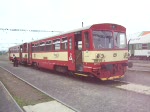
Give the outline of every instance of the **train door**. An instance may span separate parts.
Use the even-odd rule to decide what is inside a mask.
[[[68,40],[68,69],[72,71],[75,71],[76,70],[75,61],[75,46],[74,39],[74,35],[69,35]]]
[[[83,71],[83,67],[82,56],[82,32],[76,32],[75,35],[74,43],[75,45],[75,61],[76,71]]]
[[[28,56],[27,63],[30,64],[32,63],[32,54],[31,50],[32,52],[31,47],[31,43],[28,43],[27,46]]]
[[[20,59],[19,62],[22,63],[22,49],[23,45],[20,45],[20,49],[19,47],[20,51],[19,49],[19,55]]]
[[[89,46],[93,44],[91,44],[92,42],[91,41],[93,40],[90,40],[90,32],[87,30],[86,30],[82,32],[83,42],[83,51],[82,49],[83,53],[82,51],[83,55],[82,53],[83,61],[84,62],[90,61],[88,60],[90,56],[90,52],[89,51],[91,46]]]

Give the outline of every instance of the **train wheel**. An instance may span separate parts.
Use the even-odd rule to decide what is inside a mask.
[[[68,73],[68,68],[64,66],[57,66],[57,65],[53,68],[55,68],[55,71],[63,73]]]
[[[32,65],[34,69],[38,69],[38,65],[35,61],[33,64],[32,62]]]

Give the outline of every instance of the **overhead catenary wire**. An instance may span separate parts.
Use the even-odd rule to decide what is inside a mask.
[[[55,31],[43,30],[39,30],[27,29],[21,29],[11,28],[13,29],[9,28],[0,28],[0,30],[7,31],[22,31],[35,32],[57,32],[61,33],[63,31]]]
[[[48,30],[44,30],[34,29],[27,29],[13,28],[0,28],[0,31],[4,31],[5,32],[6,30],[6,34],[8,32],[14,31],[15,32],[31,32],[35,33],[33,32],[37,33],[35,32],[40,33],[41,32],[42,33],[46,33],[50,32],[54,33],[52,32],[57,33],[61,33],[64,31],[59,31],[51,30],[53,31]],[[1,45],[11,44],[11,45],[14,44],[21,44],[19,43],[15,43],[17,42],[12,43],[8,43],[10,42],[6,43],[0,42]],[[3,48],[4,49],[4,47],[3,47],[1,46],[1,50]],[[35,40],[33,38],[32,36],[32,40]],[[6,48],[8,47],[5,47],[5,49]],[[23,43],[23,40],[22,41]]]

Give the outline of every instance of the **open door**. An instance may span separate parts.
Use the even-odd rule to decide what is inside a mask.
[[[68,69],[74,71],[83,71],[83,67],[82,54],[82,32],[75,32],[74,35],[69,36],[68,41],[69,48],[68,49],[68,60],[69,64]]]
[[[74,39],[75,37],[74,41],[75,45],[75,61],[76,67],[76,71],[83,71],[83,65],[82,52],[82,47],[83,49],[82,44],[83,44],[82,39],[82,32],[80,31],[81,32],[76,32],[75,35]]]
[[[82,32],[75,32],[73,36],[73,34],[69,36],[68,41],[68,46],[69,44],[68,51],[68,60],[69,64],[68,69],[74,71],[83,71],[83,67],[82,52]]]

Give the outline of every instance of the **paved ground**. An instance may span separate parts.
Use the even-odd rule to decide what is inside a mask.
[[[124,78],[120,80],[125,81],[137,84],[145,85],[150,87],[150,72],[137,71],[133,70],[131,71],[127,71]]]
[[[144,64],[134,63],[133,67],[132,68],[128,68],[128,70],[135,71],[146,71],[150,72],[150,64]]]
[[[0,112],[24,112],[22,110],[16,103],[12,98],[4,86],[1,82],[0,80]]]
[[[50,95],[71,106],[81,112],[149,112],[150,108],[150,97],[149,95],[141,94],[134,92],[121,89],[119,89],[115,86],[123,84],[116,82],[100,82],[102,81],[87,79],[89,80],[82,80],[78,78],[75,78],[61,74],[56,74],[49,71],[37,70],[33,69],[29,67],[25,67],[21,66],[17,68],[11,67],[13,66],[9,63],[4,62],[6,61],[2,61],[1,60],[0,65],[14,73],[18,76],[22,78],[37,87],[41,89]]]
[[[137,71],[150,71],[150,61],[145,61],[135,60],[137,61],[133,60],[131,61],[130,59],[130,62],[133,62],[133,67],[132,68],[128,68],[128,70]]]
[[[128,60],[131,62],[136,63],[149,64],[150,64],[150,60]]]

